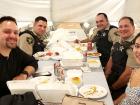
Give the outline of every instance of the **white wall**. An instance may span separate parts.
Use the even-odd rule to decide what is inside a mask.
[[[50,18],[50,5],[51,7],[50,3],[51,5],[50,1],[52,0],[0,0],[0,16],[7,15],[14,16],[17,20],[18,21],[28,22],[33,21],[35,17],[41,15],[47,17],[50,21],[51,16]]]
[[[107,13],[108,17],[109,17],[110,21],[116,21],[121,17],[124,12],[124,8],[125,2],[127,0],[61,0],[61,3],[60,0],[53,0],[52,3],[52,16],[53,20],[58,22],[59,21],[74,21],[78,22],[90,20],[88,21],[94,21],[94,17],[95,17],[97,13],[102,12],[103,12]]]
[[[49,21],[53,20],[55,22],[84,22],[88,21],[94,24],[95,24],[95,17],[97,13],[101,12],[105,12],[108,16],[110,21],[116,24],[121,17],[125,15],[127,16],[131,16],[134,20],[138,27],[140,26],[140,12],[139,14],[140,6],[140,1],[138,0],[0,0],[0,16],[6,15],[10,15],[15,17],[19,23],[21,25],[19,26],[29,23],[33,21],[35,17],[41,15],[46,17]]]

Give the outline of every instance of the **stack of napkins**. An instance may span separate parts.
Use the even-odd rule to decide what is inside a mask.
[[[80,53],[76,51],[71,51],[67,52],[64,52],[62,58],[62,62],[61,63],[63,67],[73,67],[82,66],[83,64],[83,55]]]
[[[47,85],[51,84],[53,81],[52,77],[50,76],[38,76],[40,77],[36,77],[28,80],[15,80],[7,81],[7,85],[12,95],[13,94],[22,94],[26,92],[31,91],[33,92],[36,98],[37,99],[41,99],[41,98],[38,93],[37,91],[38,91],[37,87],[39,87],[37,86],[43,84]]]
[[[37,89],[38,87],[38,92],[40,96],[41,97],[43,102],[50,102],[57,103],[61,103],[65,95],[65,94],[69,94],[75,96],[77,95],[78,91],[77,87],[67,84],[64,84],[60,82],[56,82],[54,83],[49,85],[41,84],[43,85],[38,85]]]
[[[32,82],[29,80],[13,80],[11,81],[7,81],[7,85],[12,95],[13,94],[24,94],[25,92],[32,91],[36,98],[36,99],[40,99],[40,98],[37,93],[35,87],[36,84]]]
[[[82,60],[83,59],[83,55],[77,51],[73,51],[75,50],[71,51],[68,51],[63,53],[62,59],[72,59],[76,60],[77,59]]]

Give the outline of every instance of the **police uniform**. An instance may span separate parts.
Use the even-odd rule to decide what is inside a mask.
[[[108,84],[112,93],[113,100],[114,99],[115,99],[123,93],[124,93],[124,92],[126,88],[126,86],[122,87],[119,89],[114,91],[113,89],[112,91],[112,87],[111,89],[113,83],[115,83],[124,71],[127,63],[128,56],[132,55],[132,43],[133,45],[132,40],[134,39],[134,35],[131,36],[131,37],[126,40],[122,42],[120,39],[120,41],[115,43],[112,47],[111,53],[112,61],[112,66],[111,71],[112,71],[108,78],[107,79]],[[117,95],[116,93],[117,90]]]
[[[137,63],[136,59],[135,59],[133,54],[132,53],[132,49],[128,49],[127,54],[128,52],[128,57],[126,65],[130,67],[135,68],[140,67],[140,64]]]
[[[111,28],[111,29],[110,31],[109,29],[111,25],[108,25],[105,29],[105,30],[109,30],[108,34],[108,41],[115,43],[116,42],[119,40],[119,36],[117,31],[119,30],[115,27]],[[98,31],[99,31],[99,29],[95,27],[94,27],[92,28],[91,28],[88,35],[90,36],[90,39],[92,39],[96,36]]]
[[[20,48],[21,49],[25,52],[30,55],[32,55],[37,52],[40,51],[44,51],[45,46],[46,47],[45,43],[43,43],[44,37],[45,39],[44,35],[40,37],[39,35],[35,34],[35,32],[31,31],[27,32],[23,32],[21,35],[20,33],[20,39],[18,43],[18,44]]]
[[[97,51],[103,55],[100,57],[100,61],[101,61],[103,68],[107,63],[108,61],[110,56],[111,48],[114,42],[115,43],[118,39],[119,37],[117,33],[117,27],[110,25],[108,27],[103,30],[93,29],[93,34],[92,34],[90,39],[92,39],[92,42],[95,43],[96,43]],[[90,31],[89,33],[91,33]]]

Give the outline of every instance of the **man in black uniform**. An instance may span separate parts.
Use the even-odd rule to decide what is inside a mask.
[[[124,94],[125,89],[131,73],[131,66],[127,64],[127,61],[128,56],[134,55],[132,53],[132,42],[134,38],[134,31],[135,29],[133,19],[130,17],[122,17],[119,22],[119,26],[120,40],[113,45],[112,50],[111,56],[108,62],[106,67],[105,68],[105,73],[107,80],[108,84],[110,88],[113,99],[115,99],[121,95],[123,92]],[[134,58],[133,57],[133,62],[136,62]],[[132,58],[131,56],[131,60],[132,62]],[[137,65],[132,65],[135,66]],[[126,66],[127,65],[127,68]]]
[[[107,15],[104,13],[98,13],[96,16],[96,26],[98,27],[91,28],[91,29],[89,33],[90,38],[88,40],[88,38],[84,40],[80,41],[82,42],[86,42],[90,41],[96,44],[97,50],[99,52],[102,54],[100,58],[101,62],[103,67],[105,67],[105,66],[109,59],[110,55],[111,48],[113,44],[113,43],[117,41],[119,36],[118,37],[117,31],[117,27],[116,27],[112,25],[110,25]]]
[[[46,48],[46,43],[44,43],[44,40],[46,40],[46,32],[47,24],[47,20],[46,18],[42,16],[37,16],[39,17],[36,17],[34,22],[32,30],[26,30],[20,33],[19,36],[20,34],[20,39],[18,44],[20,48],[21,49],[28,54],[31,55],[35,54],[35,53],[40,51],[44,51],[45,46]]]
[[[10,92],[6,84],[7,81],[10,80],[24,80],[28,78],[30,76],[36,71],[37,67],[38,67],[37,62],[34,58],[25,53],[17,47],[17,42],[19,38],[17,24],[15,18],[9,16],[5,16],[0,18],[0,97],[6,95],[6,94],[10,94]]]
[[[110,56],[111,48],[113,44],[113,41],[115,40],[109,40],[109,37],[115,37],[116,37],[117,33],[116,31],[116,34],[114,33],[113,32],[112,36],[109,36],[109,31],[110,31],[114,28],[116,29],[118,28],[112,25],[109,25],[108,19],[107,15],[103,13],[99,13],[99,14],[96,15],[99,16],[104,16],[104,17],[108,23],[107,26],[107,27],[102,28],[99,30],[98,31],[96,35],[96,36],[93,37],[92,40],[93,43],[97,43],[96,44],[97,51],[101,53],[102,55],[100,58],[100,60],[102,64],[103,67],[107,65],[106,64],[108,61]],[[101,20],[97,20],[96,22],[98,27],[101,23]],[[113,35],[114,34],[115,34],[114,36]]]

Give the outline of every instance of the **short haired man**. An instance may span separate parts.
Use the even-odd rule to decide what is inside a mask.
[[[119,26],[118,30],[120,35],[120,40],[113,45],[110,59],[109,60],[106,67],[105,68],[105,76],[106,74],[108,84],[110,88],[113,99],[115,99],[121,95],[123,92],[124,94],[125,89],[131,73],[131,68],[135,66],[137,66],[137,64],[133,56],[132,51],[133,40],[135,36],[134,35],[135,28],[133,19],[130,17],[124,16],[126,17],[122,17],[119,21]],[[129,63],[127,62],[131,62],[131,64]]]
[[[44,42],[43,41],[45,38],[46,31],[47,25],[47,20],[46,18],[42,16],[37,16],[39,17],[36,17],[34,21],[32,30],[26,30],[20,33],[20,39],[18,44],[20,48],[21,49],[25,52],[30,55],[32,55],[37,52],[42,51],[44,51],[44,49],[46,46]]]
[[[113,43],[117,41],[119,36],[118,37],[117,31],[117,27],[116,27],[112,25],[110,25],[107,15],[104,13],[98,13],[96,16],[96,26],[97,26],[96,28],[92,28],[89,33],[90,36],[92,36],[88,39],[83,40],[80,42],[84,42],[93,41],[91,42],[96,43],[97,51],[101,53],[103,55],[100,58],[103,68],[105,66],[110,56],[111,46],[112,48]]]
[[[7,81],[10,80],[24,80],[26,79],[36,71],[37,67],[38,67],[37,62],[32,56],[30,56],[21,50],[17,47],[17,42],[19,38],[17,24],[15,18],[8,16],[4,16],[0,18],[0,97],[6,95],[6,94],[10,94],[9,90],[6,84]]]

